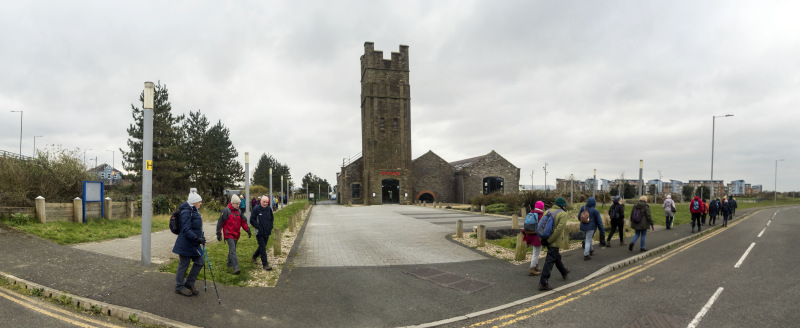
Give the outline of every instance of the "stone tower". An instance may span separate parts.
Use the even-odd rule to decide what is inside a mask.
[[[383,51],[375,51],[373,42],[365,42],[365,54],[361,58],[361,116],[362,122],[363,190],[364,204],[371,205],[390,203],[409,204],[412,200],[413,188],[411,156],[409,62],[408,46],[400,45],[399,52],[392,52],[390,60],[383,59]]]

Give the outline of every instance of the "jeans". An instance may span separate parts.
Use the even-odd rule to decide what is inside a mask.
[[[592,231],[585,231],[584,250],[584,256],[589,256],[591,251],[593,251],[592,239],[595,232],[595,230],[590,230]]]
[[[727,223],[729,219],[729,214],[727,214],[723,213],[723,226],[727,226]]]
[[[204,262],[203,256],[199,256],[191,257],[180,255],[179,258],[179,262],[176,274],[176,290],[181,290],[188,286],[194,286],[196,279],[204,265],[203,260]],[[188,276],[184,279],[186,272],[190,265],[190,261],[194,262]]]
[[[530,268],[534,268],[538,266],[538,263],[542,247],[543,246],[531,246],[533,247],[531,259],[531,263]]]
[[[709,224],[711,225],[715,225],[716,219],[716,215],[710,215],[709,218]]]
[[[700,228],[700,224],[701,214],[699,213],[692,213],[691,216],[692,223],[691,221],[692,229],[693,232],[696,224],[697,227],[699,232]]]
[[[550,277],[553,266],[555,265],[561,274],[564,275],[567,273],[567,269],[564,266],[559,253],[559,248],[550,246],[548,246],[548,250],[547,254],[540,279],[540,284],[547,285]]]
[[[254,254],[252,255],[252,259],[254,260],[261,256],[261,261],[263,266],[268,266],[268,260],[266,251],[267,243],[270,234],[262,235],[257,234],[256,236],[258,247]]]
[[[229,248],[229,252],[227,262],[227,266],[233,268],[234,271],[239,270],[238,258],[237,251],[237,246],[238,240],[234,239],[224,239],[227,243]]]
[[[624,234],[624,223],[616,224],[612,223],[610,232],[608,236],[607,242],[611,243],[610,242],[614,234],[617,229],[619,230],[619,236],[621,244],[623,242]]]
[[[666,223],[666,227],[669,229],[670,229],[674,220],[674,216],[672,215],[666,215],[666,220],[665,218]]]
[[[631,244],[635,244],[637,240],[641,235],[640,249],[645,249],[645,241],[647,232],[647,228],[642,230],[635,230],[635,234]]]

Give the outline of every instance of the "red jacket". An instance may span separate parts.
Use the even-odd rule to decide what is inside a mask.
[[[249,228],[245,219],[241,215],[239,207],[229,204],[222,212],[217,224],[217,233],[222,232],[224,239],[233,239],[238,240],[240,236],[240,229],[244,227],[244,230],[249,232]]]
[[[695,196],[689,204],[689,208],[691,213],[703,213],[704,211],[704,206],[705,208],[704,202],[700,198],[699,196]],[[699,209],[697,210],[695,210],[693,205],[695,201],[699,201],[700,205]]]

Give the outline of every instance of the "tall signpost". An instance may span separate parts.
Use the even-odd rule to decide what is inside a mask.
[[[270,206],[273,206],[275,199],[274,201],[273,194],[273,189],[272,172],[272,168],[269,168],[269,181],[270,187],[269,185],[270,201],[271,202]]]
[[[143,131],[143,164],[142,175],[143,179],[142,186],[142,226],[141,249],[141,265],[149,268],[151,260],[151,226],[152,204],[152,171],[153,165],[152,161],[153,155],[153,128],[154,106],[154,86],[153,82],[145,82],[143,101],[143,118],[144,122]]]
[[[642,183],[643,165],[643,160],[640,160],[639,179],[637,184],[638,186],[638,195],[640,199],[642,195]]]
[[[249,152],[245,152],[245,198],[246,206],[246,212],[250,214],[251,208],[250,200],[249,179],[250,176],[249,171]]]

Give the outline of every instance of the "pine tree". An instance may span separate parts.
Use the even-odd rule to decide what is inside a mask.
[[[189,176],[189,180],[193,187],[196,187],[201,194],[210,192],[210,188],[205,177],[207,166],[211,159],[210,152],[204,151],[204,147],[206,142],[206,135],[209,129],[209,120],[199,110],[196,112],[190,112],[185,124],[186,142],[184,149],[191,154],[187,160],[187,167]]]
[[[218,123],[211,127],[205,135],[201,152],[203,152],[209,155],[209,160],[203,165],[204,169],[199,175],[199,184],[206,185],[212,196],[224,201],[224,189],[235,186],[235,182],[243,180],[244,173],[242,166],[238,161],[238,153],[231,141],[229,129],[223,126],[220,120]]]
[[[252,182],[255,185],[260,185],[265,186],[273,191],[273,195],[279,193],[281,189],[281,176],[283,176],[284,185],[288,181],[291,181],[291,175],[289,167],[285,164],[279,162],[270,155],[263,153],[259,160],[255,170],[254,170]],[[269,168],[272,168],[272,185],[270,188],[270,183]],[[286,187],[282,189],[287,192]],[[290,183],[290,188],[292,184]]]

